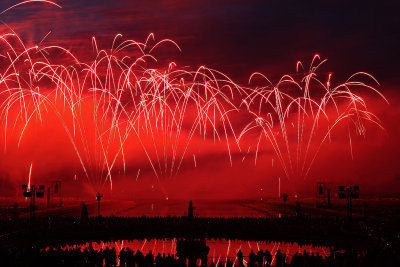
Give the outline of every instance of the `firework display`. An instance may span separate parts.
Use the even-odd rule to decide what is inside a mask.
[[[127,138],[137,138],[147,156],[156,176],[172,176],[178,172],[192,138],[196,135],[226,143],[228,155],[232,146],[240,146],[240,141],[256,128],[259,132],[256,145],[248,148],[255,150],[255,156],[263,139],[272,146],[286,175],[290,177],[294,175],[305,178],[323,143],[328,140],[334,127],[344,121],[352,121],[358,133],[363,134],[365,121],[375,122],[379,127],[379,119],[369,111],[363,98],[351,90],[360,87],[379,93],[373,86],[355,78],[365,75],[377,84],[375,79],[367,73],[355,73],[344,84],[332,85],[330,74],[325,82],[318,80],[316,71],[323,62],[316,54],[310,67],[298,81],[289,75],[283,76],[276,85],[263,76],[268,83],[266,86],[240,86],[221,72],[203,67],[193,71],[178,68],[172,61],[166,69],[146,68],[147,61],[156,60],[150,53],[161,43],[174,41],[164,39],[152,46],[148,43],[155,39],[151,33],[144,43],[131,40],[123,40],[121,36],[116,36],[110,51],[98,49],[95,37],[92,42],[97,54],[92,62],[82,62],[65,48],[57,46],[40,46],[26,47],[20,38],[14,34],[2,35],[2,70],[1,77],[2,113],[5,126],[4,138],[7,139],[7,125],[20,121],[24,122],[19,139],[23,138],[24,132],[32,120],[41,118],[44,110],[56,114],[67,133],[89,182],[99,189],[108,181],[112,183],[111,172],[118,159],[123,161],[128,149],[125,145]],[[237,112],[247,112],[249,119],[243,130],[233,126],[231,121]],[[311,149],[310,144],[312,138],[320,138],[320,146]],[[328,116],[327,109],[334,109],[336,116]],[[261,73],[254,73],[249,81]],[[61,56],[63,64],[56,63]],[[290,142],[290,138],[295,138],[297,142]],[[92,114],[89,118],[82,114]],[[299,61],[298,68],[303,67]]]
[[[315,55],[311,62],[309,69],[305,70],[301,62],[297,62],[297,71],[301,76],[297,78],[285,74],[276,84],[271,83],[262,73],[255,73],[250,77],[250,81],[258,76],[265,80],[267,84],[251,90],[249,94],[243,99],[243,104],[247,110],[254,118],[243,130],[240,137],[253,130],[257,130],[259,134],[256,145],[256,161],[258,148],[264,139],[272,146],[278,160],[282,167],[287,178],[295,178],[306,179],[311,167],[324,143],[329,140],[333,130],[339,125],[344,123],[348,126],[350,146],[351,146],[350,125],[354,128],[355,132],[363,136],[366,130],[365,123],[370,122],[382,128],[379,119],[367,109],[367,103],[356,90],[367,89],[379,95],[386,100],[383,96],[374,86],[379,84],[377,80],[368,73],[362,72],[353,74],[343,83],[336,85],[331,83],[332,72],[328,74],[325,81],[318,78],[317,70],[327,60],[321,60],[319,55]],[[364,82],[365,78],[372,83]],[[316,145],[312,145],[315,140]]]
[[[362,135],[366,132],[365,123],[371,122],[381,127],[379,119],[368,110],[366,101],[362,97],[366,90],[385,98],[375,87],[378,83],[372,75],[362,72],[353,74],[343,83],[335,85],[331,74],[318,75],[318,68],[326,61],[315,55],[308,70],[298,61],[296,75],[283,75],[276,84],[260,73],[251,74],[249,85],[242,85],[235,82],[221,71],[202,66],[197,68],[180,67],[172,60],[165,66],[157,61],[153,51],[168,43],[180,50],[178,44],[169,38],[157,41],[152,33],[142,42],[116,35],[109,50],[98,47],[96,37],[92,38],[93,57],[83,60],[63,46],[39,44],[27,46],[17,34],[11,31],[0,36],[0,99],[5,145],[10,134],[18,135],[18,146],[34,120],[42,122],[44,114],[54,114],[65,131],[80,163],[89,184],[99,193],[107,184],[112,188],[112,178],[114,169],[125,170],[127,153],[137,153],[138,147],[146,156],[150,167],[159,180],[175,176],[187,159],[192,157],[196,167],[196,155],[188,152],[194,138],[213,141],[224,145],[232,165],[232,150],[238,151],[245,157],[251,153],[256,164],[260,148],[271,147],[287,178],[306,178],[323,145],[329,141],[334,129],[345,123],[348,127],[350,147],[352,130]],[[22,4],[33,1],[26,1],[8,8],[3,13]],[[51,1],[38,1],[59,6]],[[140,145],[132,148],[132,142]]]

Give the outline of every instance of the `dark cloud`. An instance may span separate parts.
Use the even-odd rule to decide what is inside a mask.
[[[398,29],[400,22],[397,13],[400,4],[396,1],[283,1],[202,1],[189,3],[185,1],[118,1],[91,1],[58,1],[64,7],[60,9],[51,5],[31,3],[14,9],[2,15],[3,21],[23,32],[26,38],[38,43],[50,31],[49,40],[71,42],[71,46],[77,46],[82,40],[73,39],[78,35],[88,39],[94,35],[110,39],[117,33],[122,33],[128,38],[143,40],[152,31],[160,38],[171,38],[177,41],[183,50],[182,54],[173,52],[170,56],[182,64],[191,66],[206,65],[219,69],[244,82],[253,71],[261,71],[271,76],[294,72],[294,63],[298,60],[309,60],[316,52],[327,58],[337,75],[344,78],[351,73],[361,70],[371,72],[381,80],[398,80],[396,70],[399,53],[400,38]],[[1,4],[0,9],[4,10],[14,2],[8,1]],[[90,42],[84,42],[84,46],[90,46]]]

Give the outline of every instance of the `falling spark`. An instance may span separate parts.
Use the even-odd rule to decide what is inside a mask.
[[[31,163],[29,172],[28,181],[28,190],[30,190],[31,186],[31,176],[33,163]]]
[[[353,152],[352,141],[350,131],[349,133],[349,143],[350,151],[351,159],[354,160]]]
[[[231,242],[231,241],[229,238],[228,245],[226,254],[225,267],[226,267],[226,263],[227,263],[229,257],[229,253]]]
[[[140,172],[140,168],[137,173],[136,180],[137,182],[138,180],[138,179]]]

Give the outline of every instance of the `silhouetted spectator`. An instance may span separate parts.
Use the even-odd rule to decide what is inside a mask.
[[[137,250],[137,251],[135,255],[135,259],[137,267],[143,267],[144,265],[144,257],[142,253],[141,254],[140,250]]]
[[[249,261],[248,266],[253,267],[255,266],[256,260],[256,256],[254,252],[253,251],[252,249],[249,255]]]
[[[151,250],[146,254],[145,261],[146,266],[153,266],[154,264],[154,255],[153,255]]]
[[[272,256],[270,252],[269,253],[268,249],[265,249],[264,255],[265,255],[266,266],[270,266],[272,261]]]
[[[155,262],[156,266],[161,266],[162,264],[162,258],[160,253],[159,252],[155,258]]]
[[[276,266],[280,267],[283,266],[283,255],[280,250],[281,249],[278,249],[275,255],[276,262]]]
[[[262,267],[263,265],[264,257],[264,253],[262,249],[258,251],[256,255],[257,259],[258,267]]]
[[[236,255],[237,256],[238,266],[241,267],[239,266],[244,266],[243,261],[243,254],[241,250],[242,249],[239,249]]]
[[[118,256],[120,262],[119,266],[121,267],[125,267],[126,265],[126,258],[127,260],[125,249],[126,248],[122,248]]]
[[[133,250],[132,250],[128,247],[126,251],[126,266],[129,267],[135,267],[135,258]]]
[[[87,206],[83,201],[81,204],[82,208],[81,209],[81,219],[82,221],[86,221],[88,218],[88,211]]]
[[[233,265],[233,264],[229,258],[228,258],[226,263],[226,267],[232,267]]]

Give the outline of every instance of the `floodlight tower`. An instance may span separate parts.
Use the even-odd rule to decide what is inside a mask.
[[[339,186],[338,194],[338,198],[341,199],[347,199],[347,209],[348,217],[351,221],[352,217],[352,199],[358,199],[359,197],[359,186],[357,185],[353,185],[355,186],[346,186],[348,187],[343,186]]]
[[[30,208],[30,215],[31,221],[34,219],[35,215],[35,201],[36,197],[39,198],[43,198],[44,196],[45,185],[39,185],[37,188],[35,185],[31,185],[29,186],[23,183],[22,188],[24,191],[23,193],[24,197],[29,197],[31,201]]]
[[[316,190],[317,188],[316,201],[316,205],[317,209],[318,207],[327,205],[329,208],[330,204],[331,197],[330,193],[331,193],[329,188],[328,187],[326,182],[317,182],[316,185],[317,185]]]

